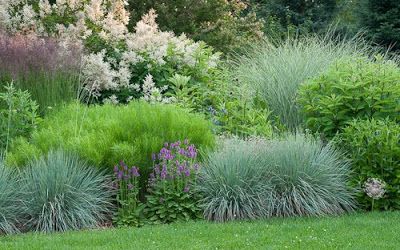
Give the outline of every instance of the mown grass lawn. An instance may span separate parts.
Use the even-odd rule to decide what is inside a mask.
[[[226,223],[222,224],[210,223],[205,221],[156,226],[148,226],[141,228],[112,229],[51,234],[47,235],[30,233],[22,235],[0,237],[0,249],[24,249],[28,250],[39,249],[180,249],[400,249],[400,212],[356,214],[338,217],[322,218],[306,218],[274,219],[262,221]]]

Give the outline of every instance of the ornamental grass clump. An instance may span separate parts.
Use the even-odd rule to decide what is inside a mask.
[[[113,194],[111,187],[111,183],[106,175],[91,167],[77,157],[71,154],[67,154],[61,151],[51,151],[46,156],[33,160],[25,170],[21,173],[21,182],[20,186],[24,203],[23,207],[24,217],[28,221],[25,223],[26,229],[44,232],[75,230],[86,228],[93,228],[105,222],[112,211],[112,206],[111,201]]]
[[[179,141],[172,143],[165,143],[164,146],[157,155],[153,155],[154,166],[148,182],[148,193],[145,213],[150,222],[155,224],[164,223],[170,223],[176,221],[187,221],[191,219],[195,219],[200,217],[200,209],[198,205],[198,195],[195,191],[195,183],[200,166],[197,159],[198,153],[197,149],[194,145],[189,143],[189,140],[185,139],[184,142]]]
[[[300,135],[292,135],[282,139],[265,140],[259,139],[244,140],[228,139],[222,149],[209,155],[205,162],[200,174],[198,184],[198,190],[202,196],[201,205],[204,210],[204,217],[209,220],[220,221],[274,217],[307,216],[334,215],[352,211],[355,206],[352,189],[348,185],[350,171],[348,162],[344,159],[342,154],[335,149],[330,144],[325,145],[320,141]]]
[[[260,140],[251,140],[247,141],[236,139],[229,139],[225,141],[221,150],[210,154],[205,160],[204,165],[200,172],[197,188],[203,198],[200,203],[206,219],[223,222],[224,221],[246,219],[255,219],[265,217],[268,213],[267,208],[265,203],[271,190],[269,184],[263,180],[263,173],[265,170],[265,166],[261,159],[260,149],[265,147],[264,141]]]
[[[0,235],[5,233],[6,234],[15,233],[19,231],[16,226],[21,218],[21,214],[20,205],[22,204],[20,200],[20,190],[18,186],[19,182],[18,182],[14,172],[12,171],[3,164],[3,158],[0,153]]]
[[[288,217],[289,216],[308,216],[335,215],[352,211],[355,207],[354,192],[348,185],[350,178],[350,164],[338,150],[334,148],[331,144],[325,145],[321,141],[301,135],[291,135],[284,139],[279,139],[270,141],[262,153],[262,159],[268,170],[263,179],[272,187],[271,194],[266,201],[266,208],[269,212],[270,216]]]
[[[39,112],[43,115],[47,113],[53,108],[77,98],[80,90],[80,82],[79,75],[82,53],[82,49],[75,43],[64,43],[52,38],[44,38],[33,35],[8,35],[0,32],[0,88],[12,81],[15,87],[19,89],[29,91],[32,97],[39,105]]]
[[[357,39],[348,41],[340,39],[329,34],[324,37],[312,36],[297,38],[291,38],[279,43],[268,40],[261,44],[256,45],[248,51],[248,53],[238,58],[236,73],[239,81],[258,92],[263,99],[267,102],[272,113],[275,117],[276,122],[284,125],[287,130],[295,131],[302,125],[303,119],[296,102],[298,89],[305,80],[315,77],[327,70],[333,64],[339,59],[354,55],[361,55],[369,52],[369,48],[365,44]]]

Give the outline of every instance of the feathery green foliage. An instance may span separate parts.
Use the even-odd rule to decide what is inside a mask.
[[[329,34],[324,37],[312,36],[297,38],[290,38],[285,41],[276,43],[268,40],[261,44],[255,46],[244,56],[237,58],[237,75],[239,79],[243,84],[247,84],[249,88],[254,88],[267,102],[272,113],[276,118],[278,122],[282,124],[291,131],[295,131],[302,123],[302,117],[300,113],[296,102],[297,94],[299,87],[305,80],[315,77],[326,70],[337,60],[343,57],[357,54],[361,54],[369,48],[356,39],[349,41],[342,40],[334,37]]]
[[[146,177],[152,166],[152,153],[159,151],[165,141],[182,141],[187,138],[201,149],[212,147],[214,143],[214,137],[210,128],[210,123],[206,121],[199,115],[189,113],[185,110],[171,105],[153,105],[143,102],[133,102],[128,105],[122,106],[105,105],[101,106],[87,106],[76,104],[72,104],[53,114],[44,119],[39,129],[33,133],[31,139],[21,138],[13,143],[11,151],[8,155],[7,162],[11,165],[23,166],[32,158],[45,154],[53,149],[62,149],[68,152],[74,152],[94,166],[111,170],[115,164],[122,160],[128,165],[140,167],[142,174]]]
[[[113,195],[110,179],[106,175],[91,167],[74,155],[65,153],[61,151],[52,151],[45,157],[32,161],[29,166],[21,173],[21,185],[24,204],[23,209],[27,219],[26,226],[37,231],[47,232],[73,230],[85,228],[92,228],[99,225],[102,222],[110,215],[112,206],[110,201]]]
[[[18,231],[15,224],[18,220],[20,216],[19,196],[20,192],[19,193],[18,183],[15,174],[8,168],[4,165],[3,161],[3,157],[0,153],[0,233],[14,233]]]

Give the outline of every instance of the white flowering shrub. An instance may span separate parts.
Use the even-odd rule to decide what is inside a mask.
[[[0,26],[12,33],[29,33],[57,38],[64,42],[77,42],[84,46],[86,53],[82,61],[82,81],[91,102],[119,104],[117,103],[127,103],[134,99],[142,99],[151,103],[176,103],[195,112],[202,112],[217,125],[217,132],[226,132],[243,135],[257,135],[271,136],[272,129],[268,120],[269,112],[264,107],[254,103],[254,94],[251,98],[243,97],[244,91],[233,84],[221,65],[220,54],[214,53],[212,48],[201,42],[195,42],[184,35],[177,36],[171,32],[161,31],[157,24],[155,11],[151,10],[137,22],[132,32],[128,31],[129,14],[125,8],[127,3],[122,0],[56,0],[54,5],[47,0],[0,0]]]
[[[32,33],[42,36],[51,36],[70,41],[78,41],[85,46],[87,53],[83,60],[83,81],[91,97],[95,97],[95,101],[103,101],[126,102],[134,98],[142,98],[150,102],[170,102],[174,99],[162,96],[167,92],[171,92],[169,79],[176,74],[190,76],[190,84],[206,84],[214,80],[217,75],[219,60],[219,54],[213,53],[212,49],[201,42],[195,42],[189,39],[184,35],[177,37],[173,33],[160,31],[156,22],[156,14],[153,9],[137,23],[134,32],[128,32],[127,25],[129,21],[129,14],[125,8],[126,2],[122,0],[57,0],[55,4],[50,4],[48,0],[32,1],[1,0],[0,5],[0,26],[14,33]]]

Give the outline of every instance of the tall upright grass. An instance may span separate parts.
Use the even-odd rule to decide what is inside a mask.
[[[341,39],[327,33],[327,35],[322,37],[316,35],[298,38],[289,38],[285,41],[277,42],[266,39],[265,41],[252,47],[244,55],[236,57],[235,64],[236,64],[235,71],[239,80],[244,84],[258,92],[262,98],[266,100],[269,106],[279,123],[283,124],[289,131],[295,131],[302,125],[302,117],[299,111],[296,101],[298,88],[305,80],[316,76],[323,72],[332,64],[339,59],[345,57],[363,54],[369,54],[372,49],[360,39],[356,38],[349,40]]]
[[[0,87],[7,84],[12,81],[17,88],[28,91],[39,106],[39,110],[41,114],[46,114],[48,110],[77,98],[80,88],[80,82],[79,75],[82,51],[79,46],[72,44],[66,46],[54,39],[20,35],[12,36],[0,33]]]

